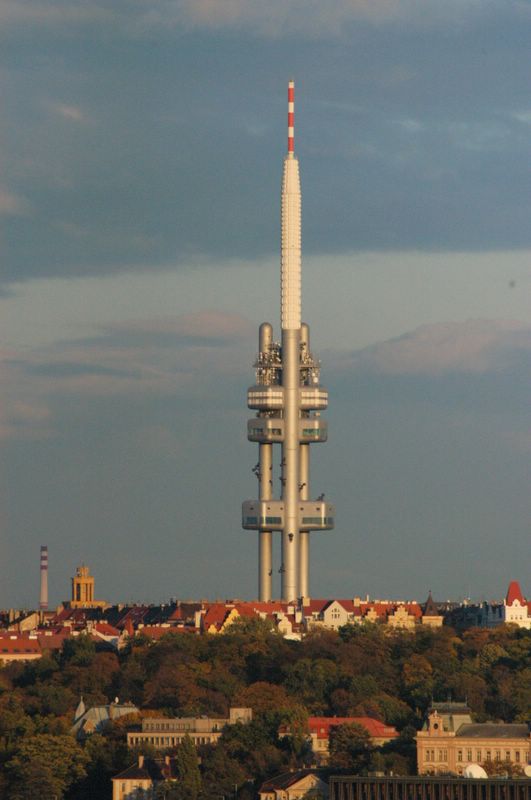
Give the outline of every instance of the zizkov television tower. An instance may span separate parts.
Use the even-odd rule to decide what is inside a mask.
[[[288,602],[309,596],[309,535],[311,531],[331,530],[334,526],[334,508],[321,497],[310,501],[310,443],[327,441],[327,425],[319,415],[328,405],[328,392],[319,384],[320,365],[310,353],[309,326],[301,321],[301,198],[298,161],[294,152],[294,82],[288,84],[288,151],[284,161],[281,200],[281,343],[274,342],[272,325],[263,322],[259,331],[259,352],[256,364],[256,385],[248,389],[248,407],[257,411],[256,417],[248,421],[248,440],[259,443],[259,461],[253,470],[258,478],[259,499],[244,502],[242,508],[242,524],[245,529],[259,531],[259,599],[266,602],[272,598],[272,533],[281,531],[281,599]],[[273,498],[273,446],[276,442],[281,445],[280,479],[281,499]]]

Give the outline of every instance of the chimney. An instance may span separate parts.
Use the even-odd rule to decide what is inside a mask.
[[[40,552],[40,591],[39,610],[44,611],[48,611],[48,549],[47,545],[41,545]]]

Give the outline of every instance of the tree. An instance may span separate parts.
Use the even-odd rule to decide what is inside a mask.
[[[428,705],[433,692],[433,671],[430,663],[425,656],[417,654],[413,654],[404,662],[402,676],[404,688],[414,707],[419,708],[424,711]]]
[[[522,777],[524,773],[522,766],[508,760],[491,760],[483,763],[482,766],[490,777]]]
[[[233,700],[233,704],[237,707],[251,707],[254,717],[264,715],[275,710],[276,712],[294,707],[295,701],[289,696],[284,688],[264,681],[260,681],[254,683],[238,692]]]
[[[43,761],[39,760],[26,763],[23,768],[18,766],[16,772],[11,772],[11,779],[8,783],[9,788],[6,796],[13,800],[33,800],[37,798],[44,800],[56,800],[62,796],[61,785],[56,779],[50,766]]]
[[[355,774],[360,774],[368,768],[371,750],[370,734],[362,725],[355,723],[338,725],[331,728],[329,739],[329,762],[332,767],[351,771]]]
[[[67,789],[86,776],[85,768],[88,758],[72,736],[67,735],[55,736],[48,734],[39,734],[22,739],[18,745],[14,755],[6,765],[6,771],[9,777],[10,797],[14,800],[30,800],[36,797],[49,800],[55,796],[60,800]]]
[[[201,776],[199,770],[197,752],[190,736],[185,736],[182,743],[178,746],[174,758],[175,762],[177,783],[169,787],[168,800],[197,800],[201,791]]]
[[[223,746],[218,744],[204,749],[202,756],[203,788],[202,797],[206,800],[219,800],[221,794],[231,798],[235,786],[243,783],[247,776],[239,760],[233,758],[228,754]]]
[[[71,637],[64,640],[61,656],[61,666],[63,667],[67,664],[75,666],[90,666],[96,653],[95,645],[92,639],[89,635],[84,634],[77,637]]]
[[[25,712],[17,696],[13,695],[3,695],[0,700],[0,750],[10,750],[15,746],[18,739],[24,736],[33,734],[34,726],[32,719]]]

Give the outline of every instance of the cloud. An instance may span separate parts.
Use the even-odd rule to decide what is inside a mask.
[[[24,215],[30,206],[26,200],[12,193],[4,188],[0,187],[0,215],[13,216]]]
[[[4,350],[0,352],[0,382],[2,386],[2,396],[0,400],[0,440],[13,439],[41,439],[49,434],[50,409],[47,403],[25,373],[24,365],[15,352]]]
[[[53,103],[50,107],[57,114],[67,120],[74,122],[81,123],[87,121],[87,117],[84,111],[80,108],[76,106],[59,103]]]
[[[514,358],[523,351],[531,353],[531,325],[513,321],[484,320],[471,320],[464,322],[447,322],[421,326],[415,330],[400,337],[365,348],[352,354],[341,363],[341,369],[361,369],[389,375],[416,375],[437,376],[449,373],[467,373],[478,374],[506,369],[514,364]]]
[[[525,14],[529,11],[521,0],[492,0],[488,3],[476,0],[421,0],[336,0],[332,3],[324,3],[319,0],[270,0],[266,3],[260,0],[152,0],[148,3],[102,2],[91,3],[62,0],[32,0],[22,3],[17,0],[0,0],[0,23],[3,28],[33,24],[50,27],[57,31],[92,25],[108,26],[112,24],[137,36],[156,29],[184,28],[190,30],[224,31],[242,31],[269,38],[292,36],[315,38],[344,35],[346,25],[362,22],[380,26],[407,21],[410,26],[421,27],[432,25],[459,25],[498,10]]]
[[[459,24],[486,12],[485,5],[478,0],[446,0],[445,4],[436,0],[425,0],[421,3],[416,0],[337,0],[333,3],[324,3],[319,0],[271,0],[267,3],[257,0],[165,0],[152,3],[149,11],[142,18],[143,24],[154,25],[167,24],[185,26],[193,29],[230,30],[245,30],[267,37],[278,37],[298,35],[320,38],[331,35],[342,35],[348,23],[367,22],[376,25],[385,25],[406,20],[416,27],[434,24]],[[500,0],[491,0],[486,11],[502,7]],[[502,4],[520,10],[521,4],[516,0]]]
[[[253,327],[249,321],[237,314],[214,311],[201,311],[172,318],[152,320],[136,320],[104,328],[99,336],[79,341],[67,342],[21,352],[9,351],[0,354],[0,377],[4,391],[0,413],[0,439],[50,436],[53,432],[53,408],[65,398],[76,396],[79,401],[93,402],[97,398],[123,397],[132,402],[147,395],[164,396],[202,396],[210,382],[222,376],[233,375],[247,369],[248,358],[242,357],[241,343],[248,339]]]
[[[170,334],[182,340],[186,339],[201,340],[221,343],[234,340],[239,340],[254,333],[254,328],[248,319],[236,313],[222,312],[215,310],[202,310],[197,312],[155,320],[124,322],[114,326],[111,330],[131,332],[140,332],[148,334]]]
[[[531,110],[527,110],[525,111],[515,112],[513,115],[515,119],[527,125],[531,125]]]
[[[52,27],[56,29],[65,29],[89,23],[100,22],[107,22],[114,17],[114,13],[97,3],[88,3],[80,1],[60,0],[26,0],[22,3],[17,0],[0,0],[0,24],[4,30],[8,27],[24,26],[30,24]]]

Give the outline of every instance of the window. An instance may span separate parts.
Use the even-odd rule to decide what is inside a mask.
[[[478,763],[480,763],[482,759],[482,752],[481,750],[477,750],[476,753],[476,759]]]
[[[430,752],[431,751],[427,750],[425,752],[425,761],[429,761],[430,760],[429,755],[430,757]]]
[[[510,761],[510,751],[505,751],[505,759],[506,761]]]
[[[473,750],[469,749],[467,751],[467,761],[471,762],[472,760],[472,751]]]
[[[520,763],[520,751],[515,751],[515,761],[516,763]]]
[[[491,752],[492,751],[488,750],[486,752],[486,761],[491,761]]]
[[[458,762],[462,762],[463,760],[463,752],[462,750],[458,750],[457,755],[457,760]]]
[[[501,759],[501,752],[500,750],[496,750],[495,753],[495,759],[496,761],[500,761]]]

